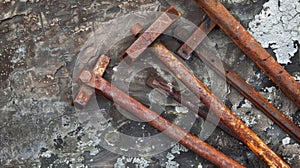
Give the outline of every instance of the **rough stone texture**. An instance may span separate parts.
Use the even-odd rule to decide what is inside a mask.
[[[136,11],[162,11],[171,4],[177,7],[186,19],[191,21],[196,25],[187,25],[187,29],[191,31],[203,20],[203,13],[193,2],[172,0],[167,1],[150,0],[122,1],[118,0],[78,1],[51,1],[27,0],[17,1],[7,0],[0,3],[0,76],[1,80],[0,87],[1,92],[0,99],[0,165],[4,167],[123,167],[215,167],[207,161],[191,152],[180,145],[176,144],[168,150],[154,156],[136,157],[123,156],[112,153],[100,145],[104,142],[117,148],[119,135],[118,131],[133,136],[141,136],[157,134],[156,130],[144,123],[130,121],[120,114],[119,110],[109,101],[101,96],[93,97],[93,101],[83,110],[75,110],[72,104],[72,95],[76,94],[77,85],[72,81],[83,66],[93,64],[96,57],[106,51],[112,56],[112,61],[104,77],[112,81],[115,73],[123,70],[118,68],[119,61],[118,57],[129,44],[135,40],[129,34],[129,30],[124,30],[120,27],[113,27],[118,18]],[[298,145],[231,87],[219,85],[223,82],[214,81],[215,75],[201,63],[196,57],[186,63],[192,71],[207,85],[211,88],[223,88],[218,92],[225,103],[271,147],[294,167],[300,164],[300,150]],[[209,35],[209,40],[205,42],[218,52],[220,57],[285,114],[300,126],[300,112],[254,65],[233,43],[220,29],[216,28]],[[143,103],[163,112],[162,114],[172,120],[186,115],[186,111],[179,104],[144,86],[144,78],[150,72],[146,71],[139,72],[132,80],[120,78],[114,80],[129,84],[129,93]],[[251,151],[238,141],[219,130],[215,130],[206,141],[231,157],[249,167],[267,167]],[[265,1],[243,0],[223,0],[224,5],[247,27],[248,23],[260,12]],[[163,71],[160,64],[152,59],[150,55],[144,54],[142,60],[154,66],[153,70],[164,76],[172,84],[188,96],[193,96],[176,81],[173,76]],[[160,38],[172,51],[176,50],[181,43],[169,37]],[[205,122],[198,117],[191,129],[192,133],[199,136]],[[152,18],[146,19],[147,12],[135,15],[146,25],[150,25]],[[299,79],[299,64],[291,62],[293,75]],[[135,20],[126,20],[121,23],[129,27]],[[123,39],[109,46],[107,41],[113,42],[119,38]],[[264,20],[264,24],[272,24],[272,21]],[[115,130],[108,130],[109,126],[115,126]],[[278,25],[285,24],[278,19]],[[263,7],[271,6],[271,1]],[[146,150],[148,146],[139,147]],[[256,18],[262,18],[260,13]],[[278,46],[283,41],[277,41]],[[163,104],[163,108],[156,107]],[[286,16],[282,10],[281,15]]]

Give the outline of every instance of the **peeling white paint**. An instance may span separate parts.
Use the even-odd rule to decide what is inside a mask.
[[[241,107],[244,108],[252,108],[252,103],[246,99],[244,105],[243,103]]]
[[[52,152],[48,150],[48,151],[45,152],[41,154],[41,157],[50,158],[52,154]]]
[[[171,153],[174,154],[180,154],[182,152],[188,152],[188,149],[182,145],[177,143],[178,144],[175,144],[171,150]]]
[[[253,36],[261,43],[264,48],[272,48],[276,56],[279,63],[284,64],[291,63],[290,59],[298,50],[298,46],[293,45],[295,41],[300,41],[299,30],[299,20],[300,2],[297,0],[270,0],[263,5],[263,9],[259,15],[255,16],[254,20],[249,23],[249,29]]]
[[[183,106],[176,106],[175,109],[176,113],[184,113],[185,114],[189,112],[188,108]]]
[[[291,139],[289,138],[291,137],[287,137],[283,139],[282,140],[283,145],[285,145],[289,144]]]
[[[300,82],[300,72],[296,72],[293,76],[296,81]]]
[[[203,167],[200,163],[197,168],[203,168]]]
[[[176,161],[172,160],[176,158],[175,157],[173,154],[169,153],[168,153],[166,157],[168,160],[166,163],[166,168],[178,168],[179,166],[179,165]]]
[[[135,167],[141,168],[145,168],[149,166],[149,161],[148,161],[145,159],[141,157],[127,157],[123,156],[119,158],[118,158],[115,164],[114,165],[115,168],[124,168],[126,167],[126,163],[131,163],[135,165]]]

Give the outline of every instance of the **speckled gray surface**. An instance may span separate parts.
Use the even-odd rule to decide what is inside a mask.
[[[117,146],[118,134],[113,130],[105,130],[111,126],[132,136],[140,136],[157,134],[156,130],[146,124],[127,120],[110,101],[98,96],[83,110],[75,110],[72,104],[73,95],[77,89],[73,80],[74,76],[84,63],[91,64],[96,56],[105,51],[106,40],[118,37],[127,37],[121,33],[122,27],[107,29],[119,18],[140,11],[163,11],[171,4],[178,8],[186,19],[197,25],[203,17],[203,13],[193,2],[187,1],[163,0],[155,0],[71,1],[54,1],[24,0],[20,1],[6,0],[0,2],[0,81],[0,167],[155,167],[215,167],[206,161],[180,145],[176,144],[168,150],[152,156],[136,157],[124,156],[113,153],[103,147],[101,142],[106,141]],[[219,28],[215,28],[209,35],[209,44],[218,51],[221,58],[240,74],[244,79],[258,90],[283,113],[300,126],[300,112],[233,43]],[[290,138],[250,103],[232,88],[227,86],[222,93],[225,103],[276,152],[295,168],[300,164],[300,145]],[[261,10],[269,6],[278,5],[276,1],[271,0],[263,6],[265,1],[247,0],[222,0],[221,2],[248,28],[256,35],[260,33],[269,36],[272,31],[265,31],[254,23],[261,22],[262,18]],[[267,167],[250,150],[237,140],[216,129],[206,141],[226,154],[248,167]],[[284,67],[299,81],[300,74],[299,45],[299,35],[290,40],[286,40],[283,44],[293,44],[292,48],[281,47],[282,41],[276,41],[275,48],[271,45],[268,51],[277,56],[284,52],[291,52],[290,56],[279,58],[292,61]],[[161,102],[165,98],[143,86],[142,80],[148,72],[140,72],[131,82],[129,90],[130,94],[146,104],[151,105],[151,101]],[[113,81],[113,76],[119,61],[117,56],[125,49],[135,38],[129,37],[109,47],[109,54],[113,59],[104,77]],[[186,63],[194,73],[209,86],[213,86],[208,71],[198,59],[194,58]],[[162,110],[169,119],[183,115],[185,110],[172,100],[167,99]],[[177,41],[164,36],[162,40],[173,52],[181,44]],[[200,136],[203,120],[197,119],[190,131],[194,134]],[[299,22],[299,14],[289,13],[295,10],[279,10],[282,16],[292,15],[295,23]],[[272,17],[267,17],[262,19],[267,26],[274,22]],[[99,40],[97,44],[88,42],[93,35],[97,35],[94,39]],[[279,1],[281,6],[286,6],[294,1]],[[105,39],[101,38],[105,32],[109,34],[119,32]],[[274,44],[263,37],[261,43]],[[149,60],[149,64],[159,67],[161,65]],[[278,32],[288,32],[288,30],[279,28]],[[278,20],[277,26],[286,23]],[[299,6],[299,2],[295,0],[295,7]],[[85,61],[81,55],[88,55]],[[139,15],[142,20],[143,15]]]

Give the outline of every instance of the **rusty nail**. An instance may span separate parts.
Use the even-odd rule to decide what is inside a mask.
[[[200,100],[218,116],[219,116],[221,121],[235,133],[243,143],[247,145],[253,152],[255,154],[271,167],[289,167],[289,165],[274,152],[249,128],[224,104],[191,72],[171,53],[162,43],[155,43],[152,49],[155,54],[175,75],[195,94],[199,96]]]
[[[267,116],[276,124],[287,133],[300,144],[300,128],[297,126],[289,119],[283,114],[275,107],[265,98],[260,94],[251,86],[240,76],[236,72],[232,70],[227,66],[225,62],[218,62],[218,57],[216,57],[216,54],[211,52],[210,49],[204,46],[200,46],[197,51],[194,52],[196,56],[198,56],[201,60],[218,74],[225,79],[226,76],[226,81],[235,88],[246,98],[251,102]],[[186,53],[191,54],[197,46],[194,46],[190,48],[185,47],[191,45],[184,43],[180,48],[177,53],[184,58],[188,55],[183,54]],[[187,41],[196,40],[195,44],[200,44],[203,38],[197,38],[196,32],[191,35]],[[188,33],[184,28],[177,26],[177,29],[180,30],[182,37],[187,39]],[[205,29],[202,31],[208,33]],[[202,29],[201,26],[198,28]]]
[[[178,91],[174,88],[170,88],[170,87],[166,81],[163,78],[153,74],[150,74],[148,78],[147,79],[146,84],[150,87],[154,89],[158,89],[162,92],[168,96],[172,98],[186,107],[193,112],[197,114],[201,117],[209,120],[209,118],[207,118],[207,112],[206,112],[194,104],[197,104],[189,100],[182,99],[182,97],[179,91]],[[225,125],[221,122],[219,122],[217,126],[229,135],[239,140],[233,132]],[[215,125],[216,124],[212,121],[208,121],[210,122]]]
[[[86,106],[91,97],[93,93],[93,90],[90,88],[83,85],[79,88],[79,89],[78,93],[74,101],[75,104],[79,105],[79,108]],[[109,64],[110,60],[110,58],[109,57],[105,55],[101,55],[98,60],[93,70],[93,73],[98,76],[103,76],[104,73]],[[88,68],[83,68],[78,77],[83,83],[93,82],[92,79],[93,75]]]
[[[218,59],[214,53],[210,53],[210,51],[206,46],[201,46],[195,53],[202,61],[212,69],[221,77],[226,79],[226,81],[236,89],[246,98],[251,102],[277,125],[286,132],[300,144],[300,128],[297,126],[289,119],[275,107],[265,98],[250,85],[240,76],[223,62],[220,63],[224,65],[221,65],[216,61],[214,61]]]
[[[220,167],[244,167],[234,160],[217,150],[213,147],[201,140],[199,138],[184,130],[183,129],[167,120],[155,112],[151,110],[113,85],[100,76],[95,76],[92,80],[95,82],[91,82],[85,83],[89,86],[99,90],[102,96],[103,95],[114,102],[116,104],[135,115],[136,116],[141,119],[148,122],[148,124],[161,131],[175,141],[179,140],[179,143],[188,148],[197,154],[203,157],[212,163]]]
[[[180,12],[174,7],[172,6],[166,10],[146,31],[142,33],[136,41],[120,56],[120,59],[123,59],[128,56],[129,58],[130,59],[125,59],[126,63],[129,64],[137,59],[148,47],[150,45],[165,31],[168,27],[178,19],[181,15]]]
[[[300,86],[292,76],[265,50],[254,38],[230,13],[219,1],[215,0],[195,0],[199,7],[201,7],[208,16],[226,33],[245,54],[251,58],[254,62],[283,92],[288,97],[300,108]]]

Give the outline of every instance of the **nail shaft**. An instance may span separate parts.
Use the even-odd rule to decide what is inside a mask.
[[[240,76],[234,71],[229,68],[224,62],[223,65],[219,65],[219,66],[214,63],[216,62],[211,60],[215,59],[219,59],[218,58],[214,58],[215,56],[214,54],[209,52],[209,49],[203,46],[199,47],[199,51],[196,52],[196,54],[203,62],[214,70],[220,76],[227,79],[225,80],[236,89],[247,99],[251,102],[261,111],[276,124],[287,133],[295,140],[299,143],[300,143],[300,128],[297,126],[289,119],[275,107],[265,98],[250,85]],[[221,70],[220,67],[224,67],[224,70]],[[225,69],[225,73],[224,75],[224,71]]]
[[[99,90],[103,95],[111,100],[116,104],[129,112],[130,112],[139,118],[145,121],[150,121],[147,123],[165,134],[175,141],[179,140],[179,144],[180,143],[194,152],[199,155],[206,159],[212,163],[220,167],[243,167],[242,165],[227,156],[214,148],[208,144],[200,140],[200,139],[176,125],[167,120],[151,110],[136,100],[117,88],[100,76],[95,76],[91,81],[85,84],[91,87]]]
[[[300,128],[297,126],[289,119],[275,107],[265,98],[260,94],[240,76],[237,73],[227,66],[225,62],[220,62],[215,60],[219,60],[215,53],[213,53],[210,49],[203,45],[201,46],[193,46],[192,48],[199,48],[193,53],[198,57],[208,66],[212,69],[221,77],[226,79],[226,81],[236,89],[246,98],[251,102],[268,117],[276,124],[287,133],[295,140],[300,144]],[[187,47],[184,47],[189,45],[186,43],[179,48],[178,53],[183,58],[187,57],[185,53],[190,53],[194,51]],[[181,35],[185,37],[182,38],[187,38],[188,34],[185,29],[181,28]],[[195,39],[196,37],[194,32],[193,34],[187,41],[191,39]],[[198,42],[192,44],[200,44],[202,40],[201,38],[197,38]],[[201,25],[199,28],[201,29]]]
[[[228,126],[239,138],[242,142],[248,146],[251,150],[267,164],[271,167],[289,167],[289,165],[276,154],[249,128],[224,104],[195,76],[190,72],[162,43],[158,43],[153,45],[153,50],[156,55],[176,76],[195,94],[199,97],[203,104],[204,104],[216,114],[224,124]]]
[[[178,19],[181,15],[179,11],[177,11],[175,7],[172,6],[164,12],[146,31],[142,33],[136,41],[122,54],[120,58],[123,59],[128,56],[130,58],[124,60],[129,64],[137,59],[140,55],[142,53],[147,49],[149,45],[153,43],[167,28]],[[143,28],[141,27],[141,25],[139,29]],[[134,34],[137,32],[133,32]]]
[[[154,89],[158,89],[168,96],[172,98],[186,107],[193,112],[197,114],[201,117],[208,120],[211,124],[216,125],[215,122],[209,120],[211,119],[207,118],[207,112],[201,109],[197,106],[194,104],[197,104],[192,102],[188,100],[187,100],[183,97],[182,96],[179,91],[178,91],[174,88],[170,88],[167,82],[161,77],[153,75],[150,75],[147,80],[147,85],[152,88]],[[218,122],[217,127],[224,131],[225,132],[229,135],[239,140],[233,132],[225,125],[221,122]]]
[[[217,23],[220,28],[226,33],[243,52],[253,60],[256,64],[283,92],[288,97],[300,108],[300,86],[292,76],[265,50],[254,38],[230,13],[218,0],[194,0],[204,11],[212,20],[213,22]]]

